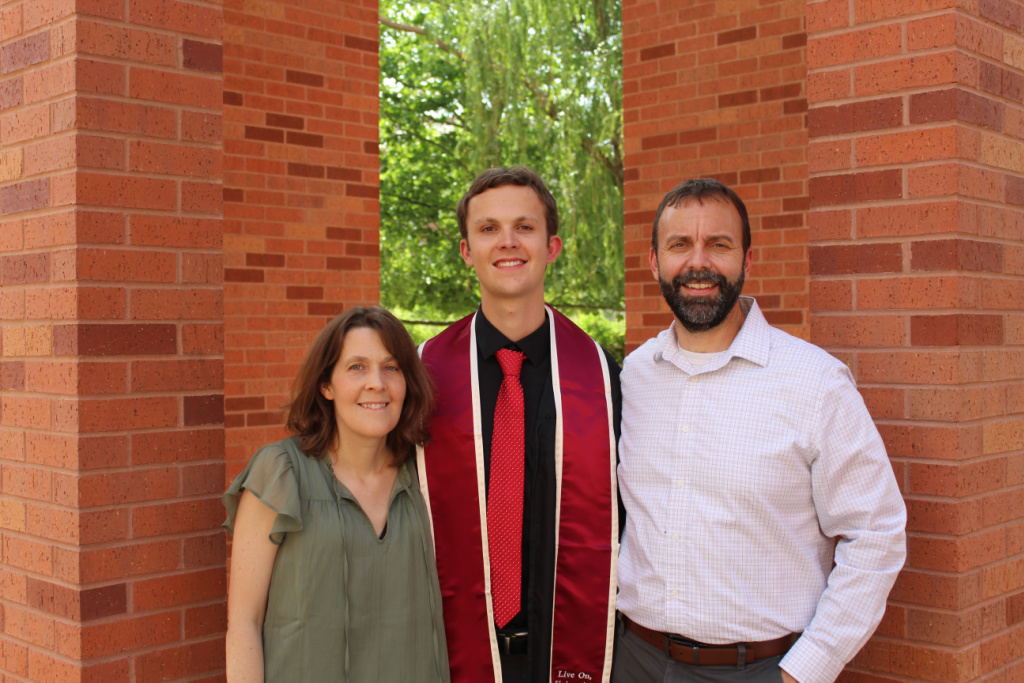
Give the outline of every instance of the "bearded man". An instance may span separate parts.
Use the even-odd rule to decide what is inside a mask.
[[[821,349],[769,326],[753,298],[739,296],[752,262],[749,220],[745,205],[733,190],[714,180],[699,179],[682,182],[665,196],[654,217],[650,266],[675,317],[670,327],[626,358],[621,377],[623,404],[618,481],[627,515],[619,563],[618,623],[613,683],[699,681],[831,683],[872,634],[884,613],[886,598],[905,559],[905,509],[884,446],[847,367]]]

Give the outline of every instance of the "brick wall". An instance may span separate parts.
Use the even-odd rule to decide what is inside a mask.
[[[712,176],[735,188],[748,205],[753,235],[754,267],[744,292],[756,296],[769,321],[806,339],[808,330],[806,103],[804,0],[658,2],[647,0],[623,1],[624,58],[625,217],[627,352],[664,328],[672,318],[649,269],[650,234],[655,209],[665,193],[684,178]]]
[[[225,405],[227,428],[227,477],[230,482],[258,447],[283,437],[281,405],[285,402],[302,357],[315,335],[332,316],[353,305],[379,302],[378,198],[377,7],[376,0],[268,0],[260,3],[226,0],[224,6],[225,221],[224,226],[225,332]]]
[[[6,680],[140,681],[203,676],[223,668],[225,554],[219,498],[223,487],[221,231],[220,2],[16,0],[0,3],[0,513],[0,674]]]
[[[1024,681],[1024,364],[1024,180],[1024,47],[1021,3],[1007,0],[982,0],[976,3],[827,0],[807,5],[810,193],[811,338],[849,363],[885,439],[908,504],[909,560],[891,596],[889,611],[878,633],[848,670],[845,680]]]

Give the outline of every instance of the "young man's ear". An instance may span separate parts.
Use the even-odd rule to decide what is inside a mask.
[[[546,264],[550,264],[554,262],[560,253],[563,247],[562,239],[557,235],[548,237],[547,254]]]
[[[473,266],[472,258],[467,239],[460,239],[460,253],[463,259],[467,266]]]

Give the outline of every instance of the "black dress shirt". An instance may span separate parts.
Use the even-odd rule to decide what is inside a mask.
[[[522,581],[521,610],[502,631],[529,631],[528,658],[529,681],[548,680],[550,673],[551,616],[553,612],[555,559],[555,454],[556,414],[552,383],[550,348],[550,323],[546,316],[542,326],[517,342],[512,342],[489,322],[480,310],[475,318],[485,472],[489,488],[491,446],[494,423],[494,412],[503,375],[495,353],[502,348],[509,348],[526,353],[520,376],[524,397],[525,459],[522,549]],[[621,393],[619,381],[619,365],[605,352],[608,359],[613,405],[613,423],[617,443],[621,411]]]

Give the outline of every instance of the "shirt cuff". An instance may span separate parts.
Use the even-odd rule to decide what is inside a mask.
[[[845,662],[838,660],[827,651],[822,649],[807,637],[801,636],[780,662],[780,667],[796,679],[797,683],[833,683],[845,667]]]

